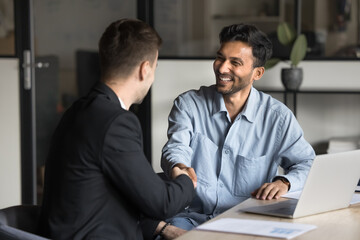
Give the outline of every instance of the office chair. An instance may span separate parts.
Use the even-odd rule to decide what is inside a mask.
[[[3,240],[47,240],[49,239],[37,235],[38,226],[38,222],[40,215],[40,211],[41,207],[34,205],[16,205],[18,206],[7,207],[9,208],[0,209],[0,239]]]

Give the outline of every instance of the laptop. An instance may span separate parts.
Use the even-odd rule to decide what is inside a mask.
[[[299,199],[290,199],[275,203],[276,204],[270,204],[242,209],[241,210],[246,212],[290,218],[297,218],[339,209],[348,207],[352,198],[360,176],[360,150],[351,151],[331,154],[318,155],[314,160]]]

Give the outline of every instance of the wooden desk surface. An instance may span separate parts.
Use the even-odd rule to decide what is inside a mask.
[[[300,240],[320,240],[324,239],[329,240],[360,240],[360,203],[352,205],[348,208],[295,219],[290,219],[247,213],[241,211],[241,208],[266,204],[279,200],[264,201],[253,199],[249,199],[232,208],[220,215],[210,221],[222,218],[235,218],[246,219],[263,220],[312,224],[317,226],[317,229],[305,233],[293,239]],[[274,238],[237,234],[226,233],[196,230],[192,230],[181,236],[177,240],[251,240],[267,240],[271,239],[274,240]]]

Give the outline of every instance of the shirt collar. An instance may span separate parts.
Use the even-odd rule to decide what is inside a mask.
[[[222,94],[218,93],[214,84],[212,87],[214,91],[213,104],[213,108],[212,115],[214,115],[220,112],[227,112],[227,111],[223,98]]]
[[[255,117],[256,113],[256,105],[258,101],[259,96],[258,95],[258,91],[253,87],[252,87],[248,98],[243,110],[242,111],[239,115],[241,115],[245,117],[250,122],[254,122]],[[214,92],[215,90],[213,105],[213,110],[212,114],[214,115],[217,113],[222,112],[226,112],[227,114],[227,111],[224,100],[222,94],[218,93],[214,86]]]
[[[121,99],[120,97],[119,99],[121,107],[125,110],[127,110],[127,109],[124,103]]]
[[[257,105],[259,97],[258,91],[253,87],[252,87],[250,91],[250,93],[244,108],[240,114],[246,117],[246,119],[250,122],[254,122],[256,114],[257,109]]]

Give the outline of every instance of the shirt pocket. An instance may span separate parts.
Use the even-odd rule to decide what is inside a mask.
[[[236,158],[234,169],[233,184],[233,192],[234,196],[241,197],[250,197],[252,192],[258,188],[264,183],[267,178],[268,172],[268,164],[266,160],[266,155],[258,157],[246,157],[239,155]]]

